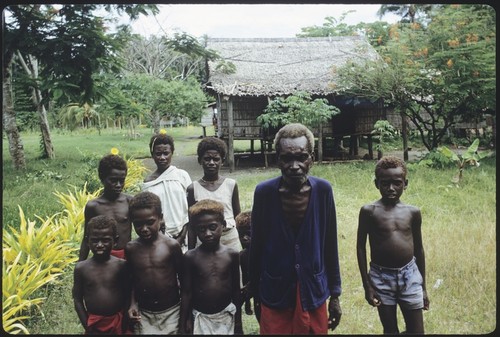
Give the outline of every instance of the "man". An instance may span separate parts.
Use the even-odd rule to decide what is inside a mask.
[[[327,180],[307,175],[313,163],[314,136],[308,128],[301,124],[296,123],[287,125],[279,130],[274,140],[281,176],[259,183],[255,189],[252,213],[252,240],[250,250],[250,285],[256,305],[261,307],[256,312],[261,334],[326,334],[329,328],[334,330],[340,322],[341,314],[339,299],[341,292],[341,282],[338,255],[336,214],[332,188]],[[330,298],[328,309],[326,302]]]

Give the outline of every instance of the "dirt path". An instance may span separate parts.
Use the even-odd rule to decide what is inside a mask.
[[[221,175],[232,177],[244,173],[248,173],[257,170],[265,170],[264,160],[257,153],[252,159],[250,156],[239,159],[237,163],[235,163],[235,171],[229,173],[229,168],[227,165],[221,168]],[[201,178],[203,171],[200,164],[198,163],[196,155],[182,156],[184,155],[174,155],[172,161],[172,165],[187,171],[191,178],[193,180]],[[427,151],[409,151],[409,162],[415,161],[422,157]],[[150,170],[156,169],[154,162],[150,157],[143,160],[146,167]],[[386,155],[393,155],[402,158],[404,157],[402,151],[395,151],[393,152],[387,152]],[[361,149],[356,159],[361,159],[367,152],[367,150]],[[275,165],[271,164],[268,169],[275,169]],[[269,157],[270,161],[273,159]]]

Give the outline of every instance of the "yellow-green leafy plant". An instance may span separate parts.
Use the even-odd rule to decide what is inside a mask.
[[[78,190],[76,186],[69,185],[73,187],[74,193],[70,191],[68,193],[64,193],[56,191],[54,194],[58,199],[59,203],[63,206],[62,215],[54,219],[56,225],[59,229],[59,235],[61,239],[78,245],[80,243],[83,236],[84,213],[85,205],[92,199],[97,198],[102,191],[102,188],[92,193],[87,191],[87,184],[85,184],[82,190]]]
[[[127,163],[127,174],[125,182],[124,191],[131,193],[138,192],[140,189],[140,185],[143,181],[145,174],[148,170],[143,164],[141,160],[131,158],[126,159]]]
[[[47,268],[52,272],[60,272],[67,266],[75,261],[75,247],[71,246],[69,242],[62,240],[59,235],[60,228],[54,223],[53,219],[61,214],[57,213],[44,220],[39,217],[36,217],[42,222],[39,226],[36,221],[32,221],[26,219],[22,209],[19,205],[20,221],[19,231],[11,226],[9,226],[9,230],[4,230],[3,241],[4,258],[7,262],[12,261],[12,257],[17,257],[19,252],[23,252],[25,257],[29,257],[34,260],[42,264],[42,267]]]
[[[48,268],[35,259],[31,259],[29,255],[21,251],[11,262],[3,260],[2,271],[2,315],[3,327],[5,331],[12,334],[23,333],[29,333],[22,321],[30,317],[26,313],[32,306],[37,306],[43,302],[44,297],[36,297],[37,291],[44,286],[56,280],[60,273],[54,273]]]
[[[26,332],[24,326],[21,321],[27,318],[25,311],[33,305],[38,305],[43,301],[43,297],[36,297],[36,292],[42,287],[56,280],[63,271],[77,260],[76,249],[66,241],[60,239],[58,232],[60,228],[53,221],[60,213],[54,215],[44,220],[38,217],[41,222],[39,226],[36,221],[31,221],[25,217],[23,210],[19,206],[20,220],[19,230],[9,226],[8,230],[3,230],[3,248],[2,307],[2,317],[4,329],[13,333]]]

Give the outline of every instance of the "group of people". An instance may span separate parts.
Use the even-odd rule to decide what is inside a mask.
[[[241,211],[237,181],[219,174],[226,155],[226,143],[217,137],[205,137],[199,142],[197,150],[198,161],[203,169],[203,177],[193,182],[187,172],[170,164],[175,150],[173,138],[162,131],[150,138],[149,149],[157,169],[145,178],[141,192],[133,196],[122,193],[127,171],[126,162],[118,155],[106,155],[100,161],[98,171],[103,187],[102,196],[88,202],[85,208],[85,227],[78,261],[74,270],[73,297],[77,314],[86,334],[243,334],[242,305],[248,315],[255,314],[261,334],[326,334],[340,323],[342,312],[339,298],[342,292],[337,235],[337,221],[333,190],[329,181],[308,174],[314,160],[314,135],[305,125],[294,123],[280,128],[274,140],[280,176],[261,182],[255,187],[252,209]],[[427,310],[429,306],[425,280],[425,260],[421,232],[421,213],[417,207],[404,204],[399,200],[408,183],[405,162],[395,157],[384,157],[375,164],[375,185],[382,195],[380,199],[361,208],[359,215],[357,246],[358,263],[367,302],[378,309],[384,333],[398,333],[397,306],[401,308],[408,333],[424,333],[422,310]],[[370,263],[368,268],[366,243],[368,237],[370,246]],[[132,226],[138,237],[132,240]]]

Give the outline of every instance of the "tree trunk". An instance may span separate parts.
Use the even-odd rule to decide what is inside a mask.
[[[13,57],[13,53],[7,53],[3,62],[3,114],[2,112],[3,127],[7,135],[9,146],[9,150],[15,169],[20,170],[26,168],[23,143],[22,142],[16,121],[16,114],[14,110],[12,93],[11,68]]]
[[[408,140],[408,135],[407,120],[405,115],[402,111],[400,114],[401,115],[402,127],[402,133],[403,147],[403,151],[404,161],[408,161],[409,159]]]
[[[50,134],[50,129],[48,121],[47,114],[45,107],[42,103],[42,96],[41,92],[38,87],[33,87],[32,92],[32,99],[33,103],[36,108],[39,115],[39,119],[43,149],[42,158],[46,158],[51,159],[55,158],[54,148],[53,147]],[[27,64],[19,51],[17,51],[17,56],[19,60],[21,65],[31,79],[36,80],[38,77],[38,62],[36,58],[32,56],[28,56],[30,63],[31,67]]]
[[[318,145],[318,162],[321,163],[323,159],[323,127],[322,123],[319,124]]]
[[[153,119],[153,128],[154,134],[158,134],[160,130],[160,122],[161,120],[159,111],[157,111],[156,109],[152,111]]]

